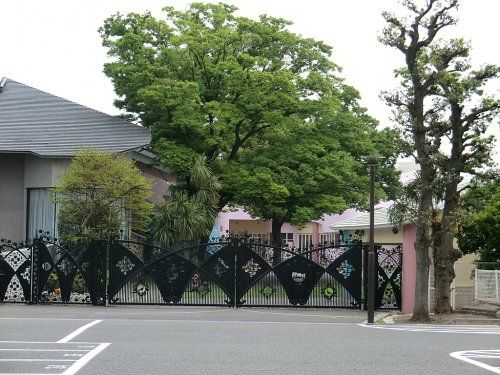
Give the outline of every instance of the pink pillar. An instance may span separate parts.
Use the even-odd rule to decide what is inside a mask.
[[[403,244],[402,275],[402,313],[409,314],[413,312],[414,306],[416,275],[416,257],[414,245],[416,237],[416,226],[413,224],[408,224],[403,226]]]
[[[319,223],[315,222],[312,222],[312,243],[313,245],[317,245],[319,242]]]

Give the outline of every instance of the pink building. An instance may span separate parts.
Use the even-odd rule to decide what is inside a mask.
[[[338,243],[341,238],[339,231],[330,230],[330,225],[339,221],[345,220],[360,214],[355,209],[350,209],[339,215],[326,215],[320,220],[308,222],[305,226],[300,228],[285,222],[282,228],[282,235],[283,241],[292,246],[300,248],[304,248],[312,244],[324,243],[325,241]],[[218,215],[216,226],[218,233],[223,234],[229,233],[240,234],[246,234],[251,237],[263,240],[270,240],[272,231],[272,221],[255,219],[241,208],[233,210],[227,209]]]

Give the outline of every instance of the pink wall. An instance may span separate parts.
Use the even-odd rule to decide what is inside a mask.
[[[326,232],[332,232],[329,226],[339,221],[348,219],[360,214],[359,210],[349,209],[344,212],[345,213],[334,215],[326,215],[320,220],[312,221],[312,223],[319,223],[315,230],[313,225],[313,233]],[[227,210],[219,214],[219,230],[224,234],[229,228],[229,220],[256,220],[242,209],[239,208],[234,211]],[[285,223],[282,228],[282,233],[298,233],[298,229],[294,226],[288,223]],[[318,238],[319,240],[319,233]]]
[[[409,314],[413,312],[415,291],[416,273],[416,258],[414,245],[416,237],[416,228],[415,224],[408,224],[403,226],[403,239],[402,280],[402,313]]]

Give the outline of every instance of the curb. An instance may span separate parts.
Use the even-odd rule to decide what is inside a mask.
[[[374,316],[374,323],[372,324],[379,324],[383,323],[390,324],[395,324],[395,323],[392,317],[392,316],[396,314],[392,313],[380,313]],[[360,324],[369,324],[366,319]]]

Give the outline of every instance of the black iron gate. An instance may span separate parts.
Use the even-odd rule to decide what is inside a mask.
[[[119,240],[98,240],[68,245],[43,236],[31,245],[6,243],[0,244],[0,300],[7,302],[57,303],[128,304],[209,305],[238,307],[247,306],[287,306],[361,308],[366,294],[364,290],[363,252],[361,243],[315,246],[303,251],[292,248],[283,248],[245,238],[230,237],[203,244],[180,245],[172,248],[161,248],[150,243]],[[401,263],[397,248],[386,252],[378,250],[378,285],[376,301],[377,307],[400,308]]]
[[[110,247],[109,300],[111,304],[163,304],[196,305],[264,306],[296,306],[361,308],[361,289],[362,257],[360,244],[334,245],[315,247],[300,253],[294,249],[282,248],[243,238],[227,238],[220,241],[173,249],[165,249],[148,244],[124,241],[114,241]]]
[[[402,246],[399,244],[376,244],[374,247],[376,258],[375,305],[375,309],[401,309],[402,301],[401,293],[402,277]],[[368,275],[367,265],[368,263],[367,258],[369,246],[365,244],[363,247],[364,259],[364,275]],[[367,277],[364,277],[364,290],[367,291]]]

